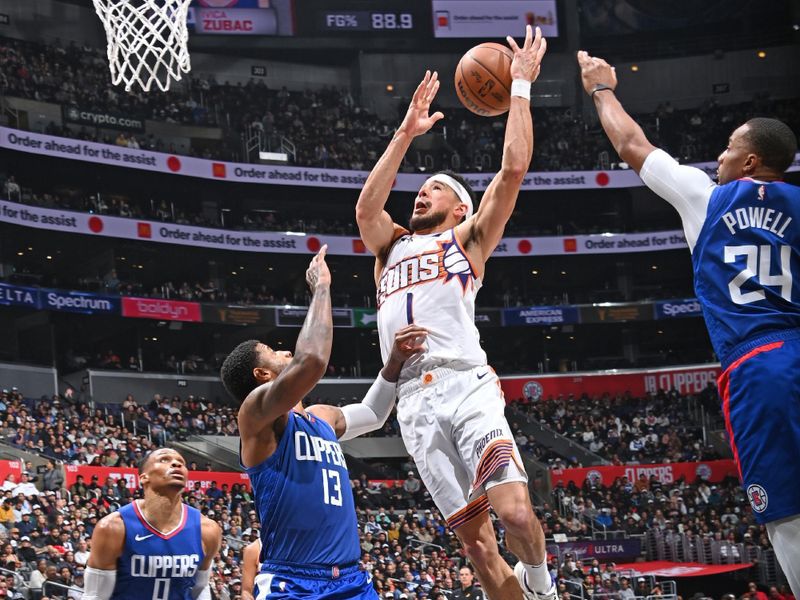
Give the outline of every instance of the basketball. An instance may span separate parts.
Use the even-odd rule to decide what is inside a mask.
[[[512,81],[510,70],[513,54],[511,49],[498,43],[486,42],[472,48],[459,61],[455,74],[455,86],[458,98],[467,109],[480,116],[498,116],[508,111],[510,106],[510,90]]]

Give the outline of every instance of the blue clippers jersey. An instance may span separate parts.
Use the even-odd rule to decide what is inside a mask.
[[[117,564],[117,576],[112,600],[192,600],[191,590],[195,581],[195,576],[204,558],[201,529],[201,515],[199,511],[184,504],[181,524],[171,532],[163,534],[148,524],[135,501],[118,509],[125,526],[125,542],[123,552]]]
[[[738,344],[767,333],[800,327],[800,255],[800,188],[782,182],[762,183],[745,178],[715,188],[711,195],[705,220],[692,256],[694,268],[696,294],[701,304],[712,343],[719,358],[725,364]]]
[[[262,528],[260,562],[308,567],[328,567],[356,562],[360,556],[358,529],[354,503],[345,458],[333,429],[326,422],[309,413],[307,418],[290,410],[285,430],[274,454],[257,466],[245,469],[252,484],[259,517]]]

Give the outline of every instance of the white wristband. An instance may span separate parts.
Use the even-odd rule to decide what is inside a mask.
[[[511,96],[516,96],[524,98],[530,101],[531,93],[530,95],[531,86],[531,82],[523,79],[513,79],[511,87]]]

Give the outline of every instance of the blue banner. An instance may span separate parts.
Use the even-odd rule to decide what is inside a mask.
[[[87,314],[121,314],[119,297],[109,296],[103,296],[95,294],[82,292],[62,291],[44,288],[41,292],[41,307],[48,310],[72,312]]]
[[[40,308],[39,297],[40,290],[36,288],[6,284],[0,284],[0,305],[13,306],[22,306],[36,309]]]
[[[550,325],[578,323],[578,309],[574,306],[539,306],[537,307],[526,307],[507,309],[503,309],[502,314],[503,326],[519,325]]]
[[[702,317],[702,311],[700,302],[695,298],[675,300],[655,302],[655,319],[685,318],[690,317]]]

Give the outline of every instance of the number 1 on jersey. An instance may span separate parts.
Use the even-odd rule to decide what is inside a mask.
[[[741,286],[754,277],[760,286],[781,287],[781,297],[790,302],[793,284],[790,261],[791,257],[791,247],[787,245],[780,245],[780,275],[771,275],[772,249],[771,245],[743,245],[741,246],[724,246],[724,263],[734,263],[738,256],[746,256],[746,266],[728,284],[729,291],[733,302],[741,305],[759,301],[765,299],[765,293],[762,289],[742,293]]]
[[[406,294],[406,300],[407,324],[411,326],[414,322],[413,311],[413,293],[410,292]]]

